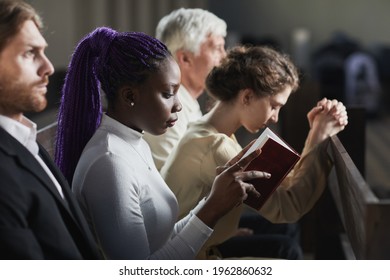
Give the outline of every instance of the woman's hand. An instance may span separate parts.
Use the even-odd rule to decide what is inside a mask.
[[[319,101],[315,107],[307,114],[307,116],[309,123],[311,129],[316,116],[322,113],[327,113],[333,116],[336,121],[338,121],[339,125],[344,127],[346,126],[348,122],[348,118],[345,106],[344,107],[343,103],[336,100],[329,100],[325,98],[323,98],[323,99]]]
[[[216,171],[217,175],[218,175],[231,166],[237,163],[244,155],[250,148],[252,145],[256,140],[257,139],[254,139],[243,149],[233,158],[228,161],[224,166],[217,166]],[[261,153],[261,149],[258,153],[259,154]],[[248,164],[249,166],[249,163]],[[246,166],[245,167],[246,169]]]
[[[334,135],[343,130],[348,123],[348,118],[346,109],[342,102],[335,100],[329,100],[325,98],[317,103],[317,106],[312,109],[307,115],[310,127],[309,138],[310,145],[314,146],[329,137]]]
[[[199,211],[197,215],[202,221],[210,227],[214,227],[218,220],[233,208],[243,203],[243,201],[248,197],[248,192],[252,192],[259,195],[253,185],[244,181],[246,181],[257,178],[270,178],[271,174],[261,171],[244,171],[251,161],[260,154],[260,150],[256,150],[246,157],[242,158],[243,155],[248,148],[249,144],[244,150],[231,160],[223,167],[216,170],[218,174],[215,179],[211,190],[209,196],[208,196],[204,205]]]

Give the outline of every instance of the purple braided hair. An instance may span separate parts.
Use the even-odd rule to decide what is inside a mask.
[[[107,27],[102,27],[96,29],[81,40],[74,52],[67,73],[62,91],[62,96],[59,110],[56,142],[55,161],[70,184],[78,161],[84,148],[100,124],[102,115],[102,107],[99,86],[103,89],[106,95],[109,107],[121,85],[136,85],[142,83],[152,72],[157,71],[161,62],[171,56],[165,45],[156,39],[143,33],[135,32],[123,32],[119,33]]]

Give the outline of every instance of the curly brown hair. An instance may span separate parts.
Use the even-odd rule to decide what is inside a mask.
[[[279,52],[269,47],[259,46],[238,46],[230,50],[219,66],[213,68],[206,80],[206,89],[211,96],[222,101],[231,101],[236,97],[240,90],[247,89],[252,89],[257,96],[262,97],[275,95],[285,89],[286,86],[291,86],[293,93],[298,87],[299,83],[298,70],[287,55]]]

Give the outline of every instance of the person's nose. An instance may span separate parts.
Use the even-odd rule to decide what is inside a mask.
[[[226,49],[224,48],[222,48],[221,53],[221,59],[226,57],[227,53],[226,54]]]
[[[278,122],[279,112],[280,111],[278,111],[274,113],[270,119],[273,123],[277,123]]]
[[[178,97],[176,95],[175,100],[175,102],[173,107],[172,110],[175,114],[175,112],[180,112],[182,110],[182,106],[181,102],[180,102]]]
[[[39,70],[39,76],[43,77],[45,76],[49,76],[53,74],[54,72],[54,68],[51,62],[46,56],[47,55],[43,55],[42,58],[42,64]]]

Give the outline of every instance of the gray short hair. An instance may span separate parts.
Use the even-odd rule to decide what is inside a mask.
[[[226,37],[227,29],[226,22],[212,13],[202,9],[197,8],[191,9],[180,8],[163,17],[159,22],[156,29],[156,37],[164,43],[166,44],[171,53],[175,56],[176,50],[186,50],[196,54],[200,52],[200,46],[210,34],[220,36]]]

